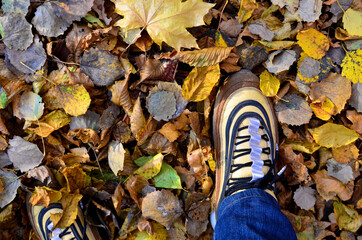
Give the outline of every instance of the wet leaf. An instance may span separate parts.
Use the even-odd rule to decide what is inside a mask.
[[[125,154],[125,151],[121,142],[113,141],[109,143],[108,154],[108,162],[111,169],[116,176],[118,175],[118,171],[120,170],[122,171],[123,170]]]
[[[39,165],[42,161],[44,157],[43,153],[40,151],[37,145],[29,142],[25,140],[18,136],[14,136],[14,138],[9,140],[9,147],[7,151],[10,160],[14,165],[15,168],[19,168],[21,172],[25,172]],[[26,159],[26,161],[23,160]]]
[[[32,44],[33,40],[33,35],[31,29],[31,24],[27,22],[24,15],[20,13],[12,13],[6,14],[0,18],[0,23],[2,27],[3,37],[3,41],[7,48],[15,50],[25,50]]]
[[[220,76],[220,72],[219,65],[217,64],[215,65],[206,67],[194,68],[189,74],[186,78],[183,84],[182,89],[182,94],[187,101],[193,101],[197,102],[206,99],[209,95],[214,86],[216,85],[219,80]]]
[[[362,36],[362,19],[361,12],[353,9],[351,8],[350,8],[346,10],[343,15],[343,21],[344,27],[348,32],[351,35]]]
[[[335,216],[338,225],[340,229],[344,229],[352,232],[356,232],[361,226],[362,224],[362,216],[355,210],[347,206],[340,202],[336,201],[333,204]]]
[[[339,163],[343,164],[344,163],[348,163],[352,161],[357,159],[359,155],[359,151],[357,147],[353,144],[349,144],[341,147],[335,148],[332,149],[333,158]]]
[[[327,167],[328,175],[329,175],[336,178],[340,180],[341,182],[346,183],[352,180],[354,180],[352,168],[347,164],[341,164],[332,158],[327,161]]]
[[[278,73],[289,69],[290,67],[296,59],[296,55],[295,51],[291,50],[279,50],[270,54],[268,58],[268,61],[266,61],[266,66],[269,72],[274,73]]]
[[[44,186],[42,187],[35,187],[35,191],[33,192],[29,202],[33,205],[43,206],[48,208],[50,203],[54,203],[58,202],[61,198],[62,197],[62,193],[60,191],[54,190],[50,188]]]
[[[213,47],[211,48],[205,48],[200,50],[188,51],[182,51],[178,53],[175,57],[179,60],[190,65],[190,66],[199,67],[204,67],[214,65],[219,63],[225,59],[229,56],[233,47]]]
[[[332,101],[335,107],[333,114],[340,113],[343,109],[347,101],[351,95],[351,85],[347,78],[343,77],[336,73],[330,73],[327,78],[317,83],[313,83],[311,86],[310,96],[312,100],[315,100],[325,96]]]
[[[302,209],[308,210],[312,208],[315,204],[316,200],[315,194],[315,190],[310,187],[306,186],[300,186],[295,192],[293,198],[296,204]]]
[[[3,208],[11,202],[13,201],[16,196],[18,187],[21,185],[20,180],[13,172],[9,171],[4,171],[0,169],[0,180],[2,184],[3,189],[4,190],[0,192],[0,208]]]
[[[181,180],[176,171],[171,166],[166,163],[163,162],[161,168],[160,172],[155,176],[153,178],[155,182],[155,187],[162,188],[181,189],[182,189],[181,182]]]
[[[85,74],[89,76],[96,86],[108,86],[112,84],[117,79],[124,75],[124,71],[123,71],[120,63],[117,56],[113,55],[108,51],[104,50],[101,50],[97,48],[92,48],[87,52],[85,52],[81,58],[80,64],[80,68]]]
[[[287,101],[279,101],[275,106],[276,115],[279,121],[283,123],[286,123],[290,125],[297,125],[297,126],[308,123],[312,116],[312,110],[309,106],[307,102],[300,96],[295,94],[288,94],[290,95],[286,95],[283,99]]]
[[[333,147],[339,147],[350,144],[351,143],[358,139],[359,135],[354,131],[345,127],[345,126],[332,123],[327,123],[319,127],[311,129],[308,129],[309,131],[312,135],[317,144],[318,144],[322,146],[330,148]]]
[[[191,34],[186,31],[186,28],[202,25],[204,24],[203,17],[213,5],[199,1],[193,1],[181,2],[177,0],[173,0],[167,1],[167,5],[164,1],[144,1],[140,2],[135,0],[131,1],[114,1],[116,7],[115,12],[125,17],[114,24],[124,29],[127,31],[144,27],[154,42],[161,46],[163,41],[164,42],[179,51],[181,47],[192,48],[198,48],[195,37],[194,39]]]
[[[149,179],[155,176],[160,172],[162,164],[162,161],[164,156],[160,153],[156,155],[153,158],[143,165],[133,173],[139,175],[140,175],[146,178],[147,179]]]
[[[128,82],[126,78],[125,80],[117,81],[111,86],[110,90],[112,93],[112,97],[111,101],[115,104],[122,107],[130,117],[132,114],[132,104],[131,99],[129,95],[128,88]]]
[[[341,65],[342,67],[342,76],[344,76],[354,83],[362,83],[362,49],[359,49],[355,51],[348,51]]]
[[[309,22],[313,22],[319,19],[319,17],[321,14],[322,5],[322,1],[320,0],[315,1],[313,0],[300,0],[298,12],[300,16],[304,21]]]
[[[278,92],[280,86],[280,82],[278,78],[271,74],[266,70],[260,74],[260,89],[264,95],[268,97],[272,97],[276,95]]]
[[[39,33],[42,35],[50,37],[56,37],[64,33],[65,30],[75,21],[79,21],[83,17],[90,11],[93,4],[93,0],[68,0],[66,1],[54,1],[46,2],[39,7],[38,7],[34,17],[32,23]]]
[[[25,92],[21,95],[19,105],[19,111],[22,117],[26,120],[31,121],[35,121],[39,119],[43,114],[44,107],[44,103],[42,103],[42,99],[38,94],[28,91],[30,92]]]
[[[142,213],[143,217],[152,219],[158,222],[167,227],[172,225],[177,218],[183,214],[183,210],[182,209],[179,201],[177,197],[173,195],[170,191],[164,190],[159,191],[155,191],[146,195],[142,203]]]
[[[299,47],[300,45],[304,51],[307,55],[316,59],[321,59],[329,48],[329,42],[326,36],[320,32],[312,28],[307,30],[299,32],[297,36],[298,43]],[[320,1],[318,0],[318,2],[322,2]],[[312,7],[314,6],[313,4]]]
[[[66,113],[73,116],[77,116],[85,114],[87,111],[91,101],[89,94],[83,85],[67,85],[63,86],[55,86],[55,95],[58,99],[59,102],[62,106]]]

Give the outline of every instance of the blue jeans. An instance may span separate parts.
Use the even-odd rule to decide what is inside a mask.
[[[234,240],[243,239],[241,240],[250,239],[291,240],[297,239],[292,225],[286,216],[281,212],[279,204],[271,195],[260,189],[255,189],[255,188],[236,193],[224,199],[221,204],[218,213],[218,219],[215,226],[214,237],[215,240],[222,240],[227,239]]]

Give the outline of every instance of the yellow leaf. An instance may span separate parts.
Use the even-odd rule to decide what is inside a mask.
[[[125,17],[113,25],[123,27],[126,31],[141,28],[145,28],[154,42],[161,46],[163,41],[172,47],[179,51],[181,47],[192,48],[198,48],[196,40],[186,29],[186,28],[204,25],[203,16],[207,14],[209,9],[215,5],[213,4],[205,3],[201,0],[189,0],[187,1],[173,0],[112,0],[115,4],[115,12]]]
[[[355,232],[361,227],[362,223],[362,215],[358,214],[356,210],[349,207],[340,202],[336,201],[333,204],[335,217],[338,225],[340,229],[349,230],[347,231]]]
[[[285,145],[291,145],[293,150],[294,150],[307,153],[310,154],[312,154],[320,148],[321,147],[317,144],[313,142],[313,143],[306,141],[302,142],[300,141],[296,141],[286,140]]]
[[[288,49],[292,47],[295,43],[294,41],[272,41],[270,42],[266,41],[262,41],[260,40],[257,42],[264,46],[264,48],[268,51],[284,49]]]
[[[355,51],[351,51],[347,52],[345,57],[341,65],[342,67],[342,71],[341,75],[344,76],[354,83],[362,83],[362,49],[359,49]]]
[[[320,32],[312,28],[304,31],[300,31],[297,36],[298,43],[303,50],[307,55],[316,59],[321,59],[329,48],[329,42],[326,36]]]
[[[160,172],[162,164],[162,161],[164,156],[160,153],[156,155],[153,158],[143,165],[133,173],[139,175],[140,175],[147,179],[149,179],[155,176]]]
[[[59,171],[64,175],[67,183],[67,188],[68,192],[74,192],[78,190],[78,189],[82,190],[87,187],[91,185],[91,177],[86,174],[83,170],[79,164],[69,167],[67,167]]]
[[[215,34],[215,46],[218,47],[228,47],[228,46],[225,40],[224,40],[220,31],[217,31]]]
[[[38,135],[42,137],[48,137],[52,132],[61,128],[71,122],[71,118],[61,110],[56,110],[48,114],[41,119],[38,124],[39,125],[37,128],[33,129],[30,128],[28,129],[32,130]]]
[[[353,144],[350,144],[348,145],[332,149],[333,158],[338,162],[343,164],[344,163],[348,163],[358,158],[359,154],[359,151],[357,147]]]
[[[29,201],[32,205],[38,205],[46,207],[48,207],[50,203],[54,203],[58,202],[61,198],[62,197],[62,193],[59,191],[54,190],[44,186],[42,187],[35,187],[35,191],[33,192],[31,197]]]
[[[276,95],[278,91],[280,86],[280,82],[278,78],[271,74],[266,70],[260,75],[260,88],[263,94],[268,97],[272,97]]]
[[[144,117],[141,105],[140,97],[138,97],[138,98],[134,105],[132,114],[130,117],[131,131],[133,134],[133,135],[137,136],[145,125],[146,123],[145,117]]]
[[[350,144],[351,143],[358,139],[359,135],[359,134],[352,130],[347,128],[342,125],[335,124],[333,123],[327,123],[319,127],[312,129],[308,129],[309,131],[312,135],[317,144],[329,148],[334,147],[338,147]]]
[[[73,194],[65,192],[62,192],[63,196],[60,201],[61,201],[63,212],[58,214],[54,215],[51,216],[51,220],[54,220],[54,225],[53,229],[58,228],[64,228],[68,227],[72,224],[73,224],[78,214],[78,204],[80,200],[81,200],[83,196],[81,194],[80,195],[78,189],[77,192]]]
[[[326,98],[325,99],[324,101],[321,101],[318,99],[314,101],[310,104],[310,106],[316,116],[321,119],[325,121],[329,120],[334,111],[334,105],[332,101],[330,99]]]
[[[258,3],[254,0],[241,0],[240,5],[240,6],[238,14],[238,18],[240,23],[244,22],[249,19],[252,15],[253,11],[258,8]]]
[[[199,50],[189,51],[185,51],[179,52],[176,56],[179,60],[192,66],[199,67],[203,67],[213,65],[219,63],[228,57],[233,47],[212,47],[210,48],[206,48]]]
[[[344,28],[347,30],[350,35],[353,35],[362,36],[362,15],[361,11],[358,11],[351,8],[350,8],[344,12],[343,19]]]
[[[91,99],[89,94],[83,85],[66,85],[62,86],[55,86],[55,96],[67,114],[74,116],[77,116],[85,114],[88,109],[89,105],[90,105]]]
[[[219,66],[218,64],[206,67],[197,67],[192,70],[186,78],[183,84],[182,89],[182,94],[186,101],[191,101],[198,102],[203,100],[207,98],[213,88],[217,83],[220,77],[220,71]]]

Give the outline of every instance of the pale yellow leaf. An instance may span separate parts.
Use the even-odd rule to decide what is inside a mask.
[[[358,11],[351,8],[349,8],[344,12],[343,19],[344,28],[347,30],[350,35],[362,36],[362,15],[361,11]]]
[[[199,50],[189,51],[185,51],[179,52],[176,56],[179,60],[192,66],[199,67],[203,67],[213,65],[219,63],[228,57],[233,47],[212,47],[210,48],[206,48]]]

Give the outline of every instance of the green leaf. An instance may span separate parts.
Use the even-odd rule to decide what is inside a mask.
[[[134,161],[136,165],[140,167],[141,166],[148,162],[149,161],[154,157],[152,156],[144,156],[142,157],[141,157],[137,159]]]
[[[7,99],[8,101],[7,95],[3,90],[0,95],[0,109],[4,109],[6,107]]]
[[[178,189],[182,189],[181,182],[181,180],[177,173],[169,164],[163,163],[162,164],[161,169],[159,173],[154,177],[153,178],[155,182],[155,187],[166,188]]]

